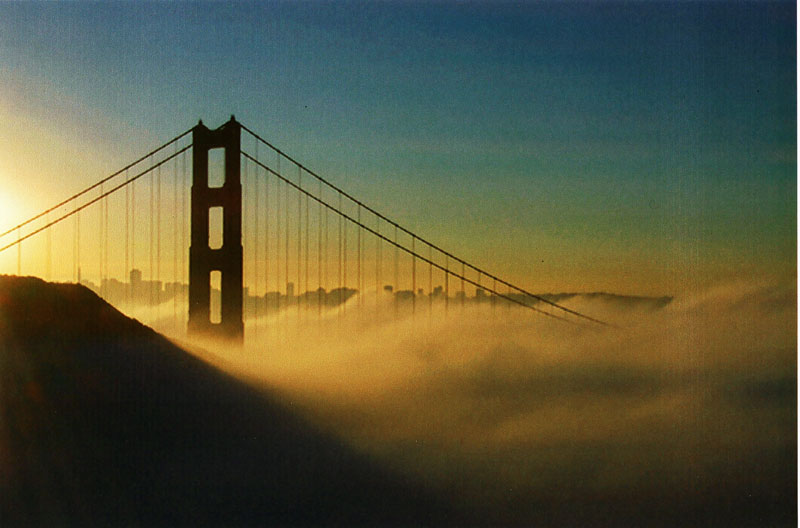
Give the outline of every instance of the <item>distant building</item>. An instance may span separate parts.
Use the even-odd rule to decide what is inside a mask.
[[[395,294],[395,301],[412,301],[415,297],[414,292],[411,290],[398,290]]]
[[[166,297],[169,298],[178,297],[176,298],[182,299],[188,295],[188,285],[183,284],[179,282],[170,282],[164,284],[164,292]]]
[[[104,278],[101,282],[101,287],[100,289],[103,296],[108,299],[119,302],[125,298],[127,288],[126,284],[113,278]]]

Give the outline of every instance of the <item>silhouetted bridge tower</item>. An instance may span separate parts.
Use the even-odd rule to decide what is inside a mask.
[[[201,122],[128,165],[0,235],[0,266],[13,267],[12,248],[16,249],[16,270],[49,279],[79,281],[119,308],[168,333],[212,337],[242,343],[246,326],[255,333],[275,327],[291,315],[302,324],[324,323],[333,313],[339,319],[348,309],[375,314],[390,304],[394,313],[446,313],[472,305],[490,309],[517,306],[547,318],[579,324],[602,325],[606,323],[514,285],[436,245],[365,204],[299,162],[232,118],[217,129],[209,129]]]
[[[229,121],[216,130],[209,130],[201,121],[192,130],[193,165],[191,195],[191,241],[189,263],[189,289],[188,330],[191,335],[206,335],[243,342],[244,333],[243,304],[242,190],[240,175],[240,125],[232,115]],[[224,149],[224,181],[221,187],[209,187],[209,151],[216,148]],[[223,224],[221,248],[211,248],[209,238],[209,212],[211,207],[222,207]],[[221,272],[221,321],[217,323],[211,322],[211,299],[210,274],[215,271]]]

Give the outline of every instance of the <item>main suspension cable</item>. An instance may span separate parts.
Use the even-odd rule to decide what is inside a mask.
[[[296,184],[267,166],[261,163],[245,152],[241,153],[263,168],[269,173],[280,179],[286,184],[305,194],[325,207],[339,215],[340,222],[343,219],[365,230],[391,244],[395,246],[396,250],[401,250],[443,271],[447,271],[447,269],[423,256],[415,253],[398,243],[378,233],[370,227],[360,223],[354,218],[310,193],[300,188]],[[576,322],[559,315],[549,313],[496,290],[492,292],[497,296],[515,304],[525,307],[543,315],[559,320],[572,323]],[[449,272],[454,276],[474,286],[480,286],[475,281],[454,272]]]
[[[580,318],[605,326],[613,326],[608,323],[563,306],[538,295],[531,293],[504,280],[458,257],[412,232],[353,197],[279,149],[245,126],[241,125],[243,129],[270,148],[284,157],[289,161],[300,167],[308,173],[353,202],[361,206],[407,234],[415,237],[422,243],[430,246],[437,251],[458,262],[493,279],[500,283],[534,299]]]
[[[65,205],[83,195],[98,187],[162,150],[169,145],[181,139],[190,133],[192,129],[191,128],[167,142],[119,170],[53,206],[32,217],[16,226],[11,228],[0,234],[1,238],[18,229]]]
[[[95,198],[81,205],[38,228],[32,231],[12,242],[0,247],[0,252],[10,248],[31,237],[60,222],[65,219],[77,214],[84,209],[92,205],[143,176],[150,173],[150,172],[171,159],[176,155],[171,155],[126,181],[119,184]],[[187,145],[177,152],[179,154],[191,148],[191,145]],[[78,236],[80,230],[78,221]]]

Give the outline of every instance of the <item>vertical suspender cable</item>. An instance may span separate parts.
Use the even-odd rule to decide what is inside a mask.
[[[73,238],[72,243],[73,263],[72,276],[73,282],[77,283],[77,220],[77,214],[75,214],[73,222]]]
[[[260,322],[259,319],[259,306],[262,298],[259,294],[258,288],[259,282],[258,264],[258,259],[260,251],[259,242],[260,219],[259,174],[259,167],[256,163],[253,168],[254,172],[255,210],[255,220],[256,234],[254,243],[255,277],[255,291],[250,295],[253,297],[255,310],[255,323],[254,328],[256,336]],[[254,147],[255,153],[254,158],[259,161],[258,148],[258,141],[255,141]],[[265,202],[264,209],[268,208]],[[267,288],[265,283],[265,292]]]
[[[172,180],[173,186],[172,209],[170,216],[172,220],[172,243],[172,254],[173,258],[172,275],[172,289],[173,307],[172,330],[173,334],[177,333],[178,324],[177,319],[177,307],[179,286],[178,275],[178,213],[178,189],[177,168],[178,160],[173,158],[172,163]],[[174,151],[177,152],[177,142],[174,146]]]
[[[301,287],[302,247],[301,241],[302,237],[302,184],[302,174],[301,169],[298,164],[298,186],[297,219],[297,293],[297,301],[298,319],[300,318],[301,300],[302,291]]]
[[[80,244],[81,240],[80,233],[80,211],[78,211],[75,216],[76,216],[76,231],[77,235],[76,248],[77,259],[76,276],[76,280],[79,285],[81,282],[81,272],[80,249]]]
[[[449,306],[449,256],[445,255],[445,310],[445,314],[447,314]]]
[[[280,311],[281,303],[281,293],[282,289],[280,279],[280,265],[281,231],[281,211],[280,207],[281,203],[281,190],[282,180],[276,178],[276,189],[275,193],[276,197],[276,236],[275,253],[276,273],[275,275],[277,295],[276,300],[276,310]],[[280,156],[277,159],[277,171],[280,175]]]
[[[253,216],[254,226],[253,253],[254,263],[253,262],[254,276],[254,290],[250,296],[253,300],[254,304],[254,319],[253,332],[257,338],[259,319],[259,292],[258,288],[259,284],[258,256],[259,250],[259,196],[258,173],[258,165],[253,168],[254,175],[253,176],[254,212]],[[257,145],[256,147],[256,160],[257,158]]]
[[[240,159],[241,195],[241,212],[242,218],[241,241],[243,249],[242,262],[242,304],[242,318],[245,325],[249,317],[247,295],[245,295],[245,291],[249,292],[248,272],[250,267],[246,257],[247,255],[244,249],[249,247],[248,240],[248,233],[252,228],[248,214],[248,204],[247,200],[249,180],[247,166],[247,158],[242,161]],[[223,227],[223,245],[224,243],[224,225]]]
[[[101,296],[103,296],[103,282],[104,272],[103,268],[104,258],[104,241],[103,218],[103,200],[101,199],[98,210],[99,215],[98,222],[99,238],[97,239],[98,247],[99,286],[98,291]],[[101,183],[99,187],[100,197],[104,194],[103,184]]]
[[[269,309],[268,298],[265,293],[269,291],[269,172],[264,171],[264,176],[264,310],[265,314],[269,314]],[[256,148],[258,148],[258,142],[256,142]],[[268,330],[266,334],[270,334]]]
[[[323,255],[324,269],[323,280],[325,291],[325,303],[327,307],[329,283],[329,253],[330,255],[329,246],[329,210],[326,206],[325,211],[324,222],[325,222],[324,229],[324,257]]]
[[[276,181],[276,246],[275,256],[276,270],[276,274],[275,278],[277,295],[276,300],[276,310],[280,311],[281,305],[281,294],[282,288],[280,279],[281,237],[281,206],[281,192],[282,180],[278,179]],[[278,172],[280,175],[280,168],[278,165]]]
[[[465,283],[464,279],[465,275],[465,266],[463,261],[462,260],[461,267],[461,302],[462,308],[463,308],[466,298],[465,287]]]
[[[308,308],[308,292],[310,291],[309,282],[309,240],[310,236],[309,213],[309,208],[308,195],[304,195],[305,209],[305,284],[304,307],[307,312]]]
[[[51,229],[52,228],[48,227],[46,237],[47,254],[46,271],[46,276],[47,280],[52,280],[51,273],[52,275],[52,236]],[[50,216],[48,212],[45,220],[48,225]]]
[[[395,226],[394,231],[394,279],[394,286],[393,290],[395,294],[399,289],[399,265],[398,260],[399,256],[397,242],[397,235],[398,233],[397,226]]]
[[[344,302],[342,305],[342,311],[346,312],[346,303],[348,298],[347,263],[348,265],[347,242],[347,237],[348,223],[346,219],[342,219],[343,226],[342,235],[342,247],[343,245],[342,254],[343,283],[344,291]],[[341,194],[340,196],[340,206],[339,211],[343,212],[341,205]]]
[[[253,247],[253,261],[248,271],[251,276],[247,289],[248,295],[243,298],[248,319],[256,316],[257,310],[256,305],[257,296],[258,272],[257,262],[258,252],[258,242],[257,238],[258,228],[258,209],[257,198],[258,194],[256,165],[253,166],[252,175],[248,159],[246,157],[242,160],[245,177],[246,185],[243,189],[243,200],[246,205],[249,201],[249,213],[246,213],[246,208],[244,218],[245,226],[250,226],[248,230],[250,233],[250,243]],[[243,246],[243,260],[246,261],[247,249],[244,249],[250,247],[245,239]],[[252,301],[253,305],[248,313],[247,308]],[[252,325],[254,329],[258,322],[255,319]],[[248,191],[248,187],[253,190]]]
[[[428,244],[428,258],[429,264],[428,262],[429,272],[428,276],[429,280],[428,283],[429,311],[429,315],[432,315],[433,299],[432,271],[433,266],[432,265],[432,247]]]
[[[21,236],[20,227],[17,227],[17,254],[18,252],[17,259],[17,276],[21,276]]]
[[[416,306],[416,297],[417,293],[416,288],[416,263],[415,242],[415,238],[412,234],[411,247],[411,253],[412,275],[412,314],[416,313],[415,312]]]
[[[394,276],[393,295],[392,299],[396,316],[398,308],[397,299],[398,301],[397,293],[399,290],[399,264],[398,260],[399,256],[397,242],[398,228],[396,224],[394,227]]]
[[[286,203],[283,203],[283,206],[280,205],[285,195],[282,191],[283,185],[287,185],[282,180],[278,180],[277,196],[278,204],[278,225],[276,257],[276,264],[277,272],[276,279],[278,287],[278,291],[285,291],[288,297],[288,275],[281,281],[282,265],[286,259],[286,255],[281,256],[282,251],[285,244],[282,239],[283,235],[283,229],[284,215],[281,207],[286,208]],[[278,307],[281,308],[283,304],[279,295]],[[277,161],[280,175],[280,156]],[[288,307],[288,298],[286,298],[286,304]]]
[[[359,306],[363,305],[362,304],[363,298],[363,286],[361,282],[361,232],[362,230],[360,226],[361,222],[361,206],[362,205],[358,204],[357,211],[358,226],[356,226],[357,232],[357,283]]]
[[[184,286],[186,283],[186,275],[188,271],[188,267],[186,261],[189,249],[186,238],[187,226],[189,220],[187,216],[186,197],[190,190],[188,183],[186,164],[187,153],[184,151],[181,156],[182,183],[180,188],[181,192],[181,213],[180,217],[181,225],[181,245],[180,249],[181,259],[181,304],[184,305]],[[182,308],[184,314],[188,309],[188,298],[186,308]]]
[[[338,235],[337,239],[338,243],[338,252],[337,261],[338,265],[337,272],[337,279],[338,285],[337,289],[338,293],[338,301],[337,308],[339,316],[341,316],[342,290],[342,218],[340,214],[338,217]],[[342,197],[340,192],[338,198],[338,207],[337,211],[341,211]]]
[[[273,189],[274,189],[275,205],[274,212],[275,238],[273,258],[274,262],[274,279],[276,296],[274,308],[277,316],[279,316],[281,304],[280,263],[280,249],[281,227],[281,209],[280,211],[281,180],[276,178],[272,180],[275,182]],[[280,331],[279,325],[273,325],[277,336]],[[268,180],[270,175],[267,173]]]
[[[497,296],[496,296],[495,292],[497,292],[496,281],[496,279],[493,279],[493,286],[492,301],[491,303],[492,307],[492,311],[493,315],[495,313],[496,305],[496,300]]]
[[[131,225],[130,270],[135,269],[136,265],[135,260],[136,236],[136,224],[135,189],[136,183],[134,182],[129,185],[131,192],[131,200],[130,204],[131,214]],[[136,302],[135,294],[132,283],[130,283],[129,287],[132,305]]]
[[[482,280],[480,271],[478,271],[478,277],[477,281],[478,285],[476,288],[475,298],[476,302],[481,302],[483,298],[478,298],[478,287],[482,292],[483,290],[481,283]]]
[[[105,296],[105,265],[106,235],[104,221],[104,216],[105,198],[100,200],[99,207],[99,223],[98,225],[100,233],[100,237],[98,241],[99,245],[99,251],[100,259],[99,263],[100,277],[99,275],[100,284],[99,291],[101,296]],[[101,197],[103,193],[103,186],[101,183],[100,189]]]
[[[157,169],[157,214],[157,236],[156,259],[156,281],[157,293],[156,298],[157,306],[156,313],[158,318],[160,314],[161,286],[161,278],[160,274],[161,260],[161,181],[161,165],[159,165]]]
[[[154,199],[155,175],[151,170],[150,175],[150,179],[149,224],[149,276],[148,291],[149,307],[152,309],[154,299],[153,298],[153,273],[154,269],[153,254],[154,250],[153,246],[154,240]]]
[[[288,298],[289,268],[289,248],[290,244],[289,237],[289,222],[290,218],[289,213],[289,195],[290,187],[287,182],[285,186],[285,198],[284,202],[285,222],[285,272],[287,291],[287,322],[289,313],[288,312],[289,304],[292,300]]]
[[[252,223],[252,236],[251,243],[253,247],[252,282],[252,286],[248,291],[248,297],[247,302],[252,303],[253,329],[253,334],[256,335],[258,323],[258,299],[259,271],[258,263],[259,245],[258,234],[259,236],[259,199],[258,174],[257,165],[254,164],[252,168],[252,174],[248,175],[251,181],[252,196],[251,200],[252,204],[252,214],[248,218]],[[250,173],[250,168],[245,158],[245,164],[247,172]]]
[[[376,307],[379,307],[381,289],[380,285],[381,271],[381,251],[382,241],[380,237],[375,237],[376,245]],[[380,234],[380,218],[376,216],[375,232]]]
[[[109,198],[105,197],[103,200],[104,214],[104,260],[105,258],[104,265],[105,278],[107,279],[110,277],[109,266],[109,253],[110,249],[109,240],[110,236],[109,231],[109,225],[108,221],[109,215]],[[106,294],[108,295],[108,291]]]
[[[318,230],[317,270],[318,276],[317,300],[318,310],[318,319],[321,319],[323,289],[322,278],[322,203],[318,201],[318,212],[317,216]],[[321,200],[322,198],[322,186],[321,181],[318,181],[318,195]]]
[[[125,243],[124,258],[123,283],[127,285],[125,289],[125,293],[126,308],[130,313],[130,285],[127,276],[129,269],[129,265],[130,221],[130,190],[131,184],[125,186]],[[125,174],[125,181],[128,181],[128,172],[126,169]]]
[[[330,258],[330,246],[328,234],[331,232],[328,224],[329,212],[327,206],[325,209],[325,254],[323,257],[323,262],[325,266],[324,272],[322,277],[322,281],[325,286],[325,306],[328,307],[328,290],[329,286],[328,279],[328,266],[330,263],[329,256]],[[320,196],[322,193],[320,189]]]
[[[101,292],[106,295],[105,290],[107,285],[106,281],[108,274],[107,266],[108,260],[107,261],[108,245],[108,235],[106,219],[107,205],[107,197],[102,199],[100,203],[101,221],[101,231],[103,235],[101,239],[102,247],[101,253],[102,259],[101,271],[102,269],[101,280]]]

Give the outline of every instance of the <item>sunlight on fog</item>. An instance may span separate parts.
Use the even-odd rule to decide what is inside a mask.
[[[796,329],[795,290],[738,284],[679,299],[660,309],[590,298],[575,298],[569,306],[620,323],[621,329],[603,329],[552,322],[523,310],[478,307],[398,313],[387,303],[358,311],[355,297],[343,312],[299,314],[300,324],[290,309],[273,317],[255,333],[251,323],[246,346],[241,351],[199,342],[196,353],[223,368],[279,395],[310,419],[399,470],[419,476],[438,486],[507,508],[530,496],[582,496],[590,493],[622,497],[632,489],[644,494],[694,495],[697,490],[768,484],[783,476],[795,445]]]

